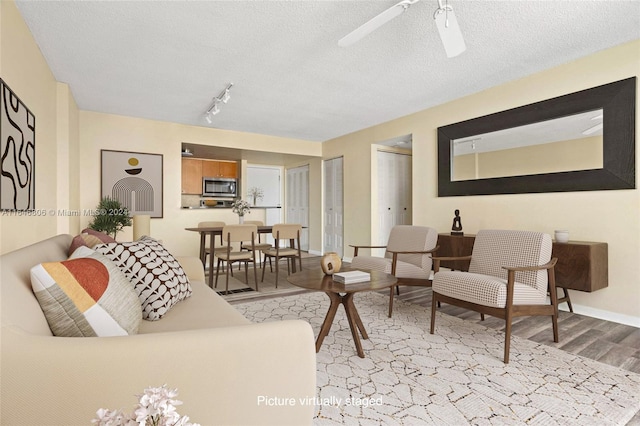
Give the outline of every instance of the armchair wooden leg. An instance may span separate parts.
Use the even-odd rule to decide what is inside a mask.
[[[390,318],[392,317],[393,305],[394,294],[393,287],[391,287],[390,290],[389,310],[388,317]]]
[[[512,326],[511,321],[511,317],[509,313],[507,313],[507,316],[505,320],[505,335],[504,358],[504,363],[507,364],[509,363],[510,341],[511,337],[511,330]]]
[[[553,268],[548,270],[549,289],[550,299],[553,311],[552,316],[552,323],[554,339],[554,342],[559,342],[558,326],[557,322],[558,316],[558,305],[557,288],[555,282],[555,272]],[[566,288],[563,288],[565,296],[568,299],[568,294]],[[572,313],[573,312],[570,300],[567,301]]]
[[[481,318],[481,321],[484,321],[485,319],[485,317],[483,313],[480,314]]]
[[[434,334],[435,321],[436,311],[436,306],[439,305],[439,301],[436,301],[436,296],[434,292],[432,295],[431,317],[430,330],[430,334]]]

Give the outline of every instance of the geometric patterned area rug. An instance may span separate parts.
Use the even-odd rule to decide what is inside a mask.
[[[317,387],[315,425],[382,425],[529,425],[625,425],[640,409],[640,375],[565,352],[555,348],[513,336],[511,344],[510,363],[505,365],[502,361],[504,340],[503,332],[437,312],[435,335],[428,333],[429,309],[402,301],[395,301],[393,317],[387,318],[388,297],[374,292],[356,293],[354,301],[369,337],[361,340],[366,359],[357,356],[344,309],[339,308],[330,331],[317,355]],[[329,305],[329,298],[323,293],[311,293],[238,304],[233,306],[253,322],[299,319],[308,320],[317,336]]]

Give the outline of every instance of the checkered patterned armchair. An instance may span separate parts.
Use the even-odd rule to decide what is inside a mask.
[[[370,270],[375,270],[394,275],[398,281],[397,285],[430,286],[432,275],[432,255],[437,248],[438,232],[433,228],[420,226],[402,225],[396,225],[392,229],[386,246],[350,246],[354,248],[354,257],[350,266],[355,269]],[[386,248],[384,257],[365,256],[359,255],[359,248]],[[391,290],[389,308],[389,317],[392,313],[394,288],[398,289],[395,285]]]
[[[551,259],[552,241],[548,234],[537,232],[501,230],[482,230],[476,235],[468,272],[458,271],[439,270],[440,260],[449,260],[453,258],[435,258],[433,288],[431,326],[431,335],[434,331],[436,307],[443,302],[480,312],[483,320],[486,313],[506,320],[504,362],[508,364],[512,317],[516,316],[541,315],[548,315],[552,317],[554,341],[558,343],[557,314],[557,301],[555,285],[554,267],[556,259]],[[551,296],[551,302],[546,301],[548,292]]]

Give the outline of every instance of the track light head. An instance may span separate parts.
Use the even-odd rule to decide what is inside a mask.
[[[223,94],[221,98],[220,97],[220,101],[226,104],[229,100],[230,98],[229,89],[226,89]]]
[[[234,83],[229,83],[226,87],[218,96],[214,98],[210,106],[205,113],[205,118],[210,125],[212,122],[212,117],[220,112],[220,106],[222,103],[226,104],[230,99],[230,90]]]

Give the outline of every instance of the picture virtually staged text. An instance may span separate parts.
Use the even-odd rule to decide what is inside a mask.
[[[382,406],[382,397],[374,398],[339,398],[334,396],[322,398],[318,397],[306,397],[302,398],[284,397],[277,397],[261,395],[257,397],[257,406],[294,406],[298,405],[331,406],[339,406],[343,405],[348,406],[360,406],[365,407],[377,405]]]

